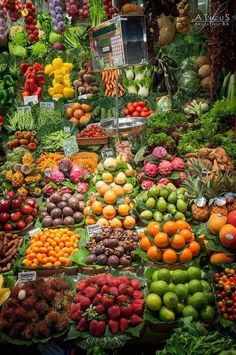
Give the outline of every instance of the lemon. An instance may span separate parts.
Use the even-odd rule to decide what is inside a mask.
[[[0,291],[0,305],[1,307],[3,303],[9,298],[10,294],[10,289],[8,288],[2,288]]]

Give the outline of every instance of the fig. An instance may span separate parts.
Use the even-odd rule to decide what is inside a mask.
[[[122,256],[119,261],[121,262],[119,263],[123,266],[129,266],[131,263],[129,259],[124,256]]]
[[[98,243],[102,240],[101,239],[100,235],[96,235],[95,238],[95,242]],[[77,211],[77,213],[78,213],[78,212]]]
[[[105,254],[101,254],[97,256],[97,263],[101,265],[106,265],[107,263],[107,258]]]
[[[119,246],[115,248],[115,251],[119,253],[119,256],[122,256],[124,253],[124,248],[121,246]]]
[[[48,212],[44,211],[42,211],[40,217],[40,221],[41,221],[45,218],[43,217],[49,216]]]
[[[47,212],[51,213],[51,211],[57,207],[55,203],[51,202],[49,202],[46,204]]]
[[[73,214],[74,213],[72,208],[67,206],[68,207],[64,207],[63,210],[63,216],[67,217],[68,216],[72,216]]]
[[[65,225],[71,225],[75,224],[75,221],[73,217],[69,216],[68,216],[66,217],[65,217],[63,221]]]
[[[62,216],[62,212],[59,208],[55,208],[51,211],[51,215],[52,219],[61,218]]]
[[[51,217],[52,216],[45,216],[42,221],[42,226],[44,227],[48,227],[52,226],[53,221]]]
[[[62,201],[58,203],[57,206],[59,208],[62,210],[63,210],[63,208],[68,206],[67,202],[66,201]]]
[[[96,255],[92,254],[91,255],[90,254],[86,260],[86,263],[89,264],[91,264],[96,263],[97,259]]]
[[[109,256],[109,257],[107,261],[107,264],[110,266],[118,266],[120,262],[119,258],[117,256],[113,255]]]
[[[63,220],[61,218],[57,218],[53,220],[53,226],[63,225]]]
[[[79,206],[79,201],[73,196],[68,199],[68,204],[73,210],[77,210]]]
[[[73,212],[73,217],[76,223],[78,223],[82,221],[83,219],[83,214],[80,212],[75,212],[74,214]]]
[[[58,203],[62,201],[62,197],[60,193],[56,192],[52,194],[49,199],[51,201],[49,202]]]

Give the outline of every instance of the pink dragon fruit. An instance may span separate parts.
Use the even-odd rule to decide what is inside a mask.
[[[159,185],[164,186],[166,186],[169,182],[170,184],[170,180],[167,178],[161,178],[158,183],[158,187]]]
[[[175,170],[180,171],[184,169],[184,162],[181,158],[177,157],[173,159],[171,163],[173,170]]]
[[[67,193],[72,193],[72,190],[66,186],[64,186],[60,188],[59,191],[61,195],[63,195]]]
[[[144,166],[144,170],[146,175],[151,177],[155,177],[157,175],[158,171],[158,166],[157,164],[149,163],[149,162]]]
[[[141,183],[141,186],[144,191],[145,190],[149,190],[154,184],[154,182],[150,180],[146,179]]]
[[[52,169],[51,172],[50,176],[53,182],[58,183],[60,183],[64,181],[65,179],[65,178],[64,174],[60,171],[58,167],[56,167]]]
[[[52,195],[56,190],[56,189],[50,185],[50,182],[49,184],[45,185],[42,190],[43,194],[51,196],[49,195]]]
[[[160,163],[158,168],[160,175],[165,176],[167,176],[171,174],[173,167],[172,169],[172,165],[169,161],[165,160],[162,160]]]
[[[147,166],[145,165],[148,164],[148,161],[146,160],[143,161],[143,166]]]
[[[72,162],[70,158],[68,157],[66,157],[62,159],[59,163],[59,169],[64,173],[69,173],[70,170],[72,166]]]
[[[139,172],[137,175],[137,179],[139,182],[143,179],[141,178],[146,174],[143,172]]]
[[[86,172],[86,170],[80,166],[76,165],[73,165],[70,172],[70,179],[71,181],[76,183],[80,182],[83,178]]]
[[[82,182],[78,184],[77,187],[77,191],[80,193],[84,193],[88,191],[89,190],[89,186],[87,182]]]
[[[160,159],[164,158],[167,154],[167,150],[163,147],[162,146],[158,146],[157,148],[156,146],[152,152],[152,157],[155,159]]]

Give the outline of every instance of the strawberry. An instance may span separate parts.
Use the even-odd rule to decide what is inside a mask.
[[[96,312],[99,314],[104,314],[105,310],[105,309],[104,305],[100,304],[99,303],[96,307]]]
[[[93,305],[95,305],[99,304],[102,300],[102,295],[101,294],[97,294],[94,298],[92,302]]]
[[[80,308],[83,310],[85,310],[90,306],[91,302],[89,298],[87,297],[83,297],[83,298],[80,302]]]
[[[100,294],[105,294],[109,293],[110,289],[108,285],[103,285],[100,292],[102,293]]]
[[[76,290],[82,292],[86,287],[86,283],[83,281],[81,281],[77,284],[76,289]]]
[[[115,297],[119,295],[119,291],[117,287],[112,287],[111,286],[110,291],[109,293],[113,296]]]
[[[120,294],[125,294],[126,292],[127,286],[124,284],[120,284],[118,288]]]
[[[114,300],[114,298],[112,296],[108,295],[103,295],[102,301],[104,306],[107,308],[111,306],[113,304]]]
[[[119,283],[119,284],[123,284],[128,285],[130,280],[129,277],[124,275],[125,276],[119,276],[117,279]]]
[[[119,295],[116,299],[117,303],[121,304],[126,302],[127,301],[127,297],[124,295]]]
[[[95,284],[95,278],[93,277],[88,277],[90,278],[86,278],[84,281],[86,286],[87,287],[93,284],[94,282]]]
[[[109,328],[112,334],[117,334],[119,330],[119,322],[115,320],[111,320],[113,319],[109,320],[108,325],[109,323]]]
[[[89,331],[91,335],[98,337],[100,337],[104,335],[106,330],[106,322],[102,320],[96,321],[98,320],[92,320],[89,325]]]
[[[104,274],[98,274],[96,280],[97,285],[102,287],[102,286],[107,284],[108,281],[106,275]]]
[[[94,336],[95,336],[95,334],[97,326],[97,320],[91,320],[89,324],[89,333]]]
[[[71,312],[71,313],[70,315],[71,319],[75,320],[81,318],[82,314],[82,312],[79,308],[78,310]]]
[[[84,291],[85,296],[89,298],[94,298],[95,296],[98,292],[97,288],[92,286],[88,286],[90,287],[87,287]]]
[[[84,296],[80,294],[76,294],[75,297],[75,301],[76,303],[80,303],[81,301],[84,297]]]
[[[114,278],[108,281],[110,282],[108,283],[110,287],[118,287],[119,285],[119,280],[118,282],[117,278]]]
[[[123,334],[127,329],[129,325],[129,323],[128,319],[124,318],[121,318],[120,321],[120,329]]]
[[[129,306],[121,307],[121,315],[124,317],[129,319],[133,313],[133,310],[131,305],[127,305]]]
[[[107,314],[109,318],[114,320],[120,317],[121,313],[120,308],[118,305],[114,305],[110,307],[109,307],[107,311]]]
[[[76,303],[78,304],[72,304],[71,307],[70,312],[73,313],[79,310],[80,310],[80,304]]]
[[[133,314],[130,318],[130,323],[132,326],[136,326],[142,322],[143,321],[142,318],[135,314]]]
[[[128,287],[126,290],[126,294],[131,297],[133,296],[134,292],[133,288],[132,287]]]
[[[142,315],[143,311],[143,309],[144,305],[139,303],[135,303],[135,302],[136,301],[132,302],[131,306],[133,310],[133,314],[134,313],[138,315]]]
[[[142,299],[143,297],[143,292],[141,291],[135,290],[133,293],[133,298],[136,299]]]
[[[141,288],[141,284],[139,280],[135,279],[133,279],[132,281],[131,279],[130,285],[132,286],[134,290],[140,290]]]
[[[89,326],[89,321],[84,317],[80,319],[79,323],[78,323],[76,328],[78,332],[79,330],[80,332],[88,330]]]

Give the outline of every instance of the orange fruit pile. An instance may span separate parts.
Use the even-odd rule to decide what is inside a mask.
[[[163,261],[164,263],[171,264],[178,262],[181,263],[187,263],[189,262],[200,253],[201,248],[199,243],[195,240],[195,236],[191,231],[191,227],[186,221],[180,220],[178,221],[169,221],[165,222],[161,229],[160,223],[154,221],[150,222],[145,230],[139,234],[140,238],[140,248],[146,251],[149,259],[155,261]]]
[[[39,266],[50,267],[72,266],[72,261],[68,259],[77,249],[78,243],[80,236],[75,234],[67,228],[49,229],[46,228],[38,233],[32,235],[30,242],[30,245],[26,251],[26,255],[22,263],[24,266],[31,267],[37,267]]]

